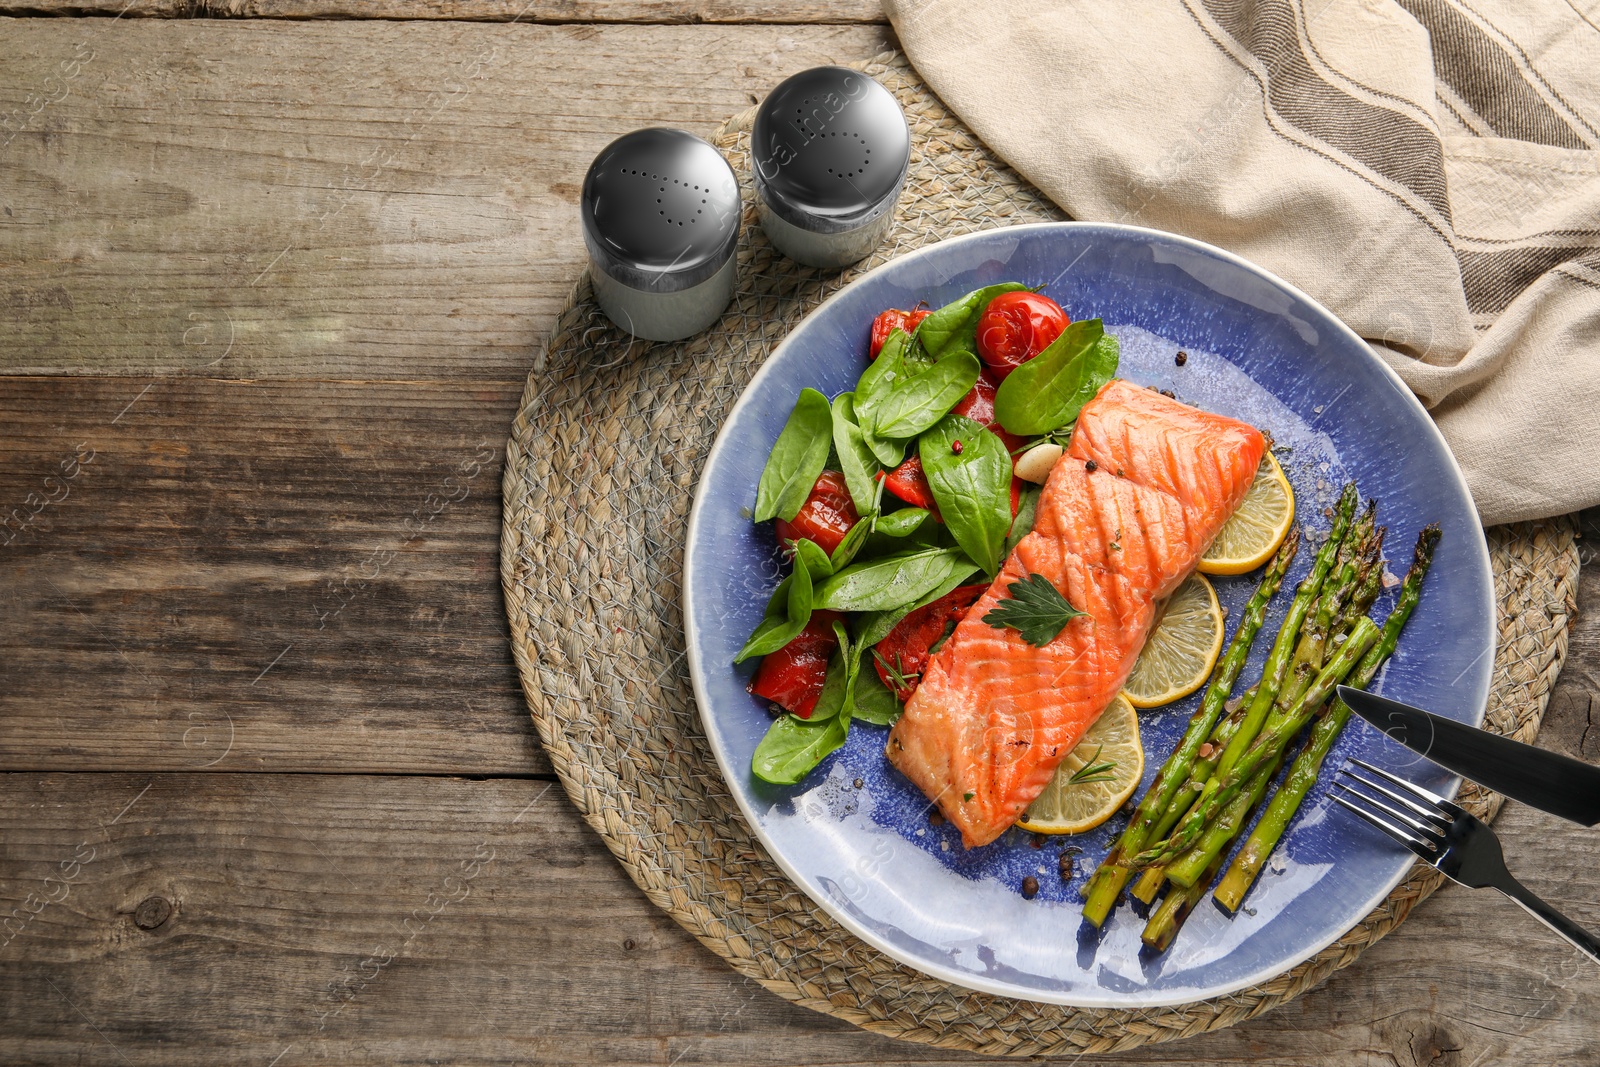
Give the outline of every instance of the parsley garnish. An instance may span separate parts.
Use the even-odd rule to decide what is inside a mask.
[[[1046,577],[1032,572],[1026,579],[1008,584],[1008,598],[1001,601],[982,618],[985,623],[996,629],[1008,627],[1018,630],[1023,639],[1036,647],[1044,647],[1056,638],[1071,619],[1087,614],[1074,608]]]
[[[1072,774],[1069,779],[1069,784],[1084,784],[1111,781],[1115,779],[1115,775],[1110,773],[1117,765],[1115,761],[1098,762],[1103,747],[1098,745],[1095,751],[1082,768]]]

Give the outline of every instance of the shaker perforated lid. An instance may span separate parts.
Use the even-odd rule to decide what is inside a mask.
[[[903,112],[895,98],[874,79],[844,67],[819,67],[797,73],[777,86],[761,105],[754,120],[751,143],[756,188],[769,209],[787,222],[814,233],[837,233],[869,223],[893,208],[908,170],[910,138]]]
[[[581,210],[585,243],[597,266],[618,282],[636,289],[672,293],[692,287],[714,275],[735,252],[740,224],[741,198],[737,179],[727,161],[710,143],[685,131],[650,127],[621,136],[605,148],[591,164],[582,187]]]

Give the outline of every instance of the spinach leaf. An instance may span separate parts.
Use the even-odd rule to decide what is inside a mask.
[[[880,516],[872,534],[861,548],[856,558],[869,558],[905,552],[916,548],[935,547],[954,547],[954,541],[940,543],[939,536],[944,527],[928,520],[929,512],[921,508],[905,507],[887,516]]]
[[[874,532],[884,536],[898,538],[908,536],[922,526],[931,514],[928,510],[915,507],[905,507],[877,519]]]
[[[956,572],[971,573],[973,565],[960,549],[924,549],[853,564],[829,578],[815,596],[815,607],[843,611],[885,611],[913,602],[944,583]]]
[[[781,582],[769,600],[763,619],[734,659],[735,663],[774,652],[796,638],[809,622],[814,605],[813,601],[814,587],[811,573],[797,554],[797,562],[793,572]],[[807,540],[801,544],[813,544]]]
[[[975,336],[978,320],[991,301],[1002,293],[1028,288],[1020,283],[1009,282],[990,286],[971,292],[929,314],[917,327],[915,337],[923,351],[935,358],[955,349],[976,352]]]
[[[902,708],[894,693],[885,686],[875,669],[866,668],[860,671],[854,687],[854,719],[877,725],[893,725],[902,713]]]
[[[1042,485],[1030,485],[1021,491],[1017,514],[1012,523],[1011,529],[1004,546],[1004,555],[1008,557],[1023,537],[1033,530],[1036,520],[1037,506],[1043,489]]]
[[[840,571],[851,562],[871,535],[876,517],[874,513],[868,512],[861,515],[829,557],[830,573]]]
[[[844,392],[833,400],[831,412],[833,444],[854,505],[859,515],[865,516],[873,509],[876,492],[875,476],[881,468],[878,458],[868,445],[856,418],[854,407],[854,392]]]
[[[997,573],[1003,558],[1003,549],[1012,521],[1010,502],[1012,464],[1004,443],[992,432],[968,417],[950,414],[920,436],[919,449],[924,472],[948,531],[967,555],[989,574]]]
[[[806,721],[817,722],[834,717],[845,711],[846,698],[850,691],[850,659],[848,655],[836,652],[828,664],[824,685],[810,716]]]
[[[884,468],[891,470],[899,465],[904,461],[908,443],[904,440],[882,438],[870,430],[863,429],[864,442]]]
[[[979,568],[968,559],[964,566],[955,570],[945,581],[915,601],[897,608],[863,614],[857,619],[854,639],[856,647],[864,650],[879,643],[909,613],[946,595],[965,582]]]
[[[803,538],[794,542],[794,563],[796,571],[803,568],[809,573],[810,580],[814,583],[831,576],[836,569],[830,557],[816,542]]]
[[[912,360],[913,349],[909,335],[897,328],[890,333],[876,358],[862,375],[853,394],[852,406],[855,422],[861,430],[864,444],[882,466],[891,469],[903,462],[906,447],[904,442],[881,437],[873,431],[876,408],[890,392],[896,383],[914,374],[922,364]]]
[[[832,443],[831,411],[826,397],[814,389],[804,388],[774,446],[760,479],[753,520],[759,522],[776,517],[791,521],[803,505],[825,465]]]
[[[934,424],[967,395],[977,381],[981,370],[979,359],[969,351],[955,350],[943,356],[932,366],[896,381],[873,408],[872,433],[879,438],[900,439],[914,437]]]
[[[1119,358],[1117,339],[1104,334],[1100,318],[1071,323],[1058,338],[1037,355],[1011,372],[996,392],[995,409],[997,419],[1006,430],[1024,436],[1050,433],[1075,419],[1081,409],[1115,374]]]
[[[843,745],[848,733],[850,716],[842,711],[824,719],[803,720],[788,714],[778,717],[758,744],[752,756],[752,771],[760,780],[779,785],[793,785],[798,783],[827,756]]]

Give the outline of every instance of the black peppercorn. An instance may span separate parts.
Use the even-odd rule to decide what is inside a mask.
[[[1023,879],[1021,890],[1022,894],[1025,899],[1033,899],[1037,894],[1039,887],[1037,879],[1030,875]]]
[[[1085,466],[1086,473],[1093,473],[1098,469],[1097,464],[1093,459],[1086,461]]]
[[[1175,357],[1175,364],[1180,367],[1186,364],[1188,357],[1186,352],[1179,350]]]

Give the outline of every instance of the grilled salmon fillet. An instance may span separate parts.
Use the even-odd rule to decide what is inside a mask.
[[[1180,584],[1247,493],[1267,445],[1260,431],[1242,422],[1195,409],[1142,387],[1113,379],[1080,412],[1069,449],[1052,471],[1038,501],[1034,529],[1017,545],[994,582],[930,662],[887,743],[887,756],[960,830],[967,848],[989,844],[1011,826],[1048,783],[1060,762],[1107,707],[1126,680],[1152,626],[1158,604]],[[996,629],[982,620],[1018,580],[1043,574],[1083,616],[1075,618],[1043,649],[1029,645],[1014,628]]]

